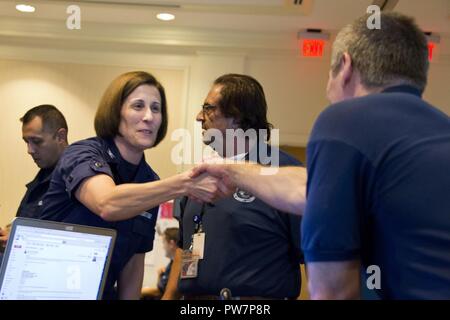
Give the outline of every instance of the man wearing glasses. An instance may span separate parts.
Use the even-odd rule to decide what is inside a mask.
[[[302,255],[300,249],[300,217],[286,214],[271,207],[247,192],[237,189],[231,196],[212,203],[198,203],[183,197],[181,201],[180,234],[179,248],[176,254],[164,299],[174,299],[181,294],[186,299],[294,299],[298,297],[301,283],[300,266]],[[299,162],[287,154],[266,144],[270,136],[271,125],[267,120],[267,106],[262,86],[253,78],[245,75],[227,74],[216,79],[196,120],[202,123],[203,135],[203,142],[213,147],[220,157],[238,161],[251,160],[261,162],[265,152],[257,152],[264,148],[271,157],[278,160],[280,166],[300,166]],[[249,138],[250,135],[234,134],[240,130],[246,133],[253,132],[256,139]],[[258,135],[265,131],[265,136]]]

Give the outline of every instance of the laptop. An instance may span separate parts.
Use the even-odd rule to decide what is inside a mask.
[[[4,255],[0,271],[0,300],[90,300],[101,299],[111,259],[117,232],[114,230],[42,220],[23,218],[16,218],[13,222],[10,235]]]

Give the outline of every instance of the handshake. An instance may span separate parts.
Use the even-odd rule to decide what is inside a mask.
[[[281,211],[298,215],[302,215],[305,209],[306,201],[307,169],[303,167],[297,166],[289,166],[281,168],[276,168],[266,167],[258,164],[246,162],[234,162],[232,163],[205,163],[200,165],[185,173],[189,180],[188,189],[186,193],[189,197],[198,202],[203,202],[210,203],[231,195],[238,188],[251,194],[276,209]]]
[[[204,163],[186,172],[190,180],[189,186],[187,194],[193,201],[210,203],[229,196],[237,189],[236,172],[242,167],[246,166],[243,161],[242,164],[207,163]]]

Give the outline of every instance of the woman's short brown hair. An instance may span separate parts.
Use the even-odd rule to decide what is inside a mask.
[[[138,87],[142,85],[148,85],[155,86],[159,92],[161,97],[161,105],[162,121],[158,131],[154,146],[156,146],[162,141],[166,134],[168,125],[167,104],[164,88],[154,76],[144,71],[135,71],[122,74],[113,80],[106,90],[100,102],[95,116],[94,125],[97,136],[103,138],[113,138],[119,134],[119,126],[121,118],[121,109],[124,102],[129,95]]]

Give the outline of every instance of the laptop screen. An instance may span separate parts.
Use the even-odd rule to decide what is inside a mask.
[[[52,300],[56,299],[61,300],[89,300],[99,298],[108,263],[114,236],[110,234],[97,234],[85,232],[78,232],[72,227],[54,229],[40,226],[16,225],[12,230],[5,255],[2,267],[2,280],[0,292],[0,300],[33,300],[37,299]]]

